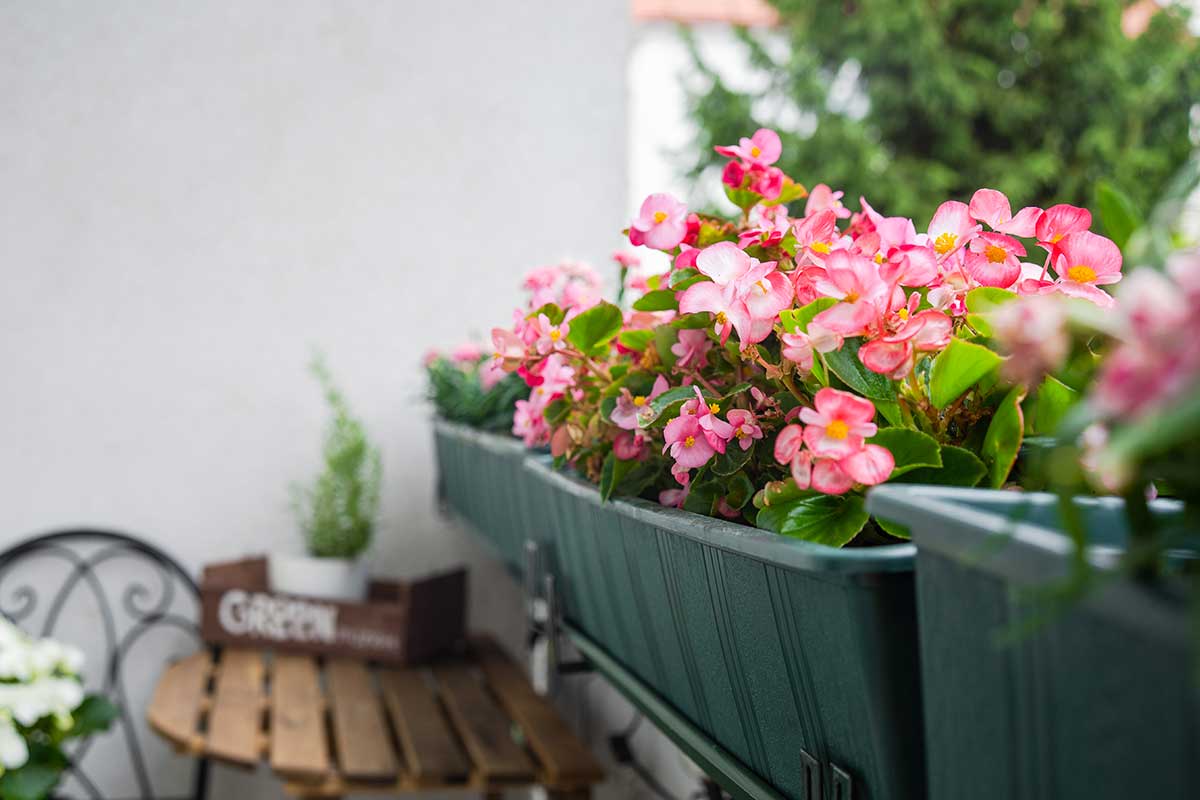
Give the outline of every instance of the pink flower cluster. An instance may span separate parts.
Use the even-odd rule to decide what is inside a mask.
[[[775,441],[774,455],[777,462],[788,466],[792,477],[800,489],[812,489],[827,494],[843,494],[851,489],[855,483],[870,486],[886,481],[895,467],[892,453],[884,447],[865,442],[878,431],[872,420],[875,414],[875,407],[870,401],[847,392],[824,387],[814,397],[815,408],[800,409],[800,420],[807,425],[789,424],[781,430]]]

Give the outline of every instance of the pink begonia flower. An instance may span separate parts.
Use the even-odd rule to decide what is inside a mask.
[[[739,234],[738,246],[744,249],[751,245],[758,245],[764,247],[771,247],[779,244],[791,228],[793,223],[787,212],[786,206],[781,205],[772,207],[756,206],[750,212],[748,223],[750,227]]]
[[[941,274],[936,253],[930,245],[905,244],[892,248],[886,259],[880,266],[879,273],[882,279],[891,285],[901,285],[912,288],[925,287],[934,283]]]
[[[579,282],[571,282],[564,286],[559,304],[563,308],[569,312],[568,317],[575,315],[596,305],[603,299],[602,292],[599,287]]]
[[[437,361],[441,358],[440,353],[435,349],[430,349],[426,351],[421,360],[422,366],[427,368]]]
[[[808,324],[807,335],[813,350],[820,353],[828,353],[840,349],[845,341],[842,334],[832,331],[815,319]]]
[[[534,402],[526,400],[518,400],[515,404],[512,432],[515,436],[521,437],[526,447],[534,447],[549,443],[549,430],[543,414],[544,407]]]
[[[669,452],[678,467],[685,469],[697,468],[707,463],[716,452],[701,429],[698,416],[689,414],[684,414],[671,420],[664,429],[664,452]]]
[[[796,364],[803,373],[808,373],[812,371],[814,359],[814,351],[813,346],[807,334],[803,332],[798,331],[794,333],[784,333],[780,335],[782,357]]]
[[[492,333],[492,339],[494,347],[494,359],[505,370],[511,372],[521,366],[526,356],[526,343],[518,336],[505,328],[493,328]]]
[[[1014,238],[1001,233],[983,232],[969,244],[970,249],[965,256],[965,267],[969,275],[982,286],[1005,288],[1012,286],[1021,276],[1021,263],[1019,259],[1027,254],[1024,246]]]
[[[496,360],[492,360],[481,365],[478,371],[478,374],[481,386],[485,391],[489,391],[497,384],[505,378],[507,374]]]
[[[927,230],[928,241],[940,257],[944,258],[967,244],[982,228],[972,220],[967,204],[956,201],[946,201],[939,206],[934,215]]]
[[[747,173],[749,180],[749,190],[760,195],[767,200],[774,200],[781,194],[784,183],[784,173],[776,167],[765,167],[753,166]]]
[[[457,346],[451,353],[452,360],[459,363],[477,362],[482,358],[483,353],[480,347],[471,341]]]
[[[893,455],[887,448],[872,444],[866,444],[862,450],[838,461],[838,467],[857,483],[871,486],[884,482],[891,475],[895,465]]]
[[[761,262],[749,256],[732,242],[719,242],[703,250],[697,258],[697,269],[713,281],[695,284],[687,289],[680,298],[679,309],[681,313],[709,312],[715,314],[714,327],[723,345],[732,331],[736,329],[743,346],[761,341],[769,335],[779,312],[791,304],[794,289],[787,277],[776,270],[775,262]]]
[[[746,167],[738,160],[732,160],[727,162],[722,172],[722,183],[736,189],[741,187],[746,173]]]
[[[841,199],[845,193],[841,191],[834,192],[827,184],[819,183],[811,189],[805,207],[804,216],[808,217],[817,212],[821,211],[830,210],[840,219],[850,218],[851,211],[842,204]]]
[[[911,315],[898,330],[891,334],[869,341],[860,348],[859,357],[865,367],[877,373],[884,374],[896,380],[905,378],[913,367],[915,351],[934,351],[944,348],[952,337],[953,321],[942,312],[931,308]],[[912,298],[919,300],[919,295],[914,292]],[[904,310],[906,314],[911,312],[911,307]]]
[[[984,188],[976,191],[969,204],[969,213],[972,218],[987,225],[995,231],[1021,237],[1032,237],[1035,233],[1036,227],[1043,213],[1041,209],[1036,207],[1024,207],[1013,217],[1010,202],[1006,195],[996,190]]]
[[[733,438],[736,439],[742,450],[750,449],[754,440],[763,439],[763,431],[757,423],[756,417],[752,411],[741,409],[731,409],[726,416],[729,424],[733,430]]]
[[[702,369],[708,365],[707,353],[712,349],[713,343],[704,329],[684,329],[679,331],[678,341],[669,348],[673,354],[677,356],[676,367],[683,369]]]
[[[656,193],[648,196],[643,203],[637,216],[631,224],[631,240],[633,231],[639,232],[641,241],[635,244],[643,244],[654,249],[669,251],[678,246],[684,239],[688,230],[686,206],[669,193]]]
[[[1121,280],[1122,255],[1116,244],[1107,238],[1087,231],[1066,234],[1056,245],[1056,257],[1054,266],[1058,279],[1051,289],[1075,297],[1087,299],[1102,307],[1111,307],[1116,304],[1112,297],[1097,286],[1113,284]]]
[[[1008,355],[1002,367],[1002,372],[1009,380],[1032,386],[1040,382],[1044,375],[1055,371],[1063,364],[1070,352],[1071,342],[1066,325],[1066,312],[1059,298],[1033,295],[1019,298],[999,306],[989,315],[994,337]]]
[[[793,478],[800,489],[808,489],[811,483],[811,475],[812,457],[811,452],[803,449],[803,427],[798,424],[791,424],[784,427],[777,435],[774,446],[774,457],[778,463],[788,465]]]
[[[641,259],[636,253],[626,250],[617,250],[612,253],[613,260],[623,267],[628,268],[638,267],[641,263]]]
[[[741,512],[729,505],[724,496],[718,498],[716,508],[717,512],[723,516],[730,519],[735,519],[741,516]]]
[[[1059,204],[1046,209],[1035,224],[1035,235],[1039,244],[1049,250],[1068,234],[1086,231],[1090,228],[1092,221],[1091,213],[1087,209],[1064,204]]]
[[[645,439],[641,434],[637,434],[626,431],[622,431],[614,437],[613,451],[618,459],[627,461],[634,460],[643,460],[648,453]]]
[[[658,498],[661,505],[669,507],[682,508],[690,492],[690,477],[686,471],[677,474],[672,472],[681,485],[680,489],[672,489],[661,491]]]
[[[860,196],[860,204],[863,210],[863,214],[871,224],[874,231],[879,237],[879,250],[886,253],[893,248],[908,244],[918,244],[917,236],[914,223],[911,219],[904,217],[885,217],[871,207],[864,198]]]
[[[619,427],[626,430],[633,430],[639,427],[639,416],[647,410],[649,402],[656,398],[670,387],[664,375],[659,375],[656,379],[649,395],[634,395],[626,388],[622,387],[614,409],[610,416],[610,420]]]
[[[760,128],[749,138],[742,137],[738,145],[728,146],[715,146],[715,152],[730,158],[739,158],[753,165],[768,166],[775,163],[782,153],[782,146],[781,141],[777,133],[770,129]]]
[[[544,266],[530,270],[525,276],[522,285],[524,289],[534,291],[532,290],[546,289],[554,286],[559,277],[559,272],[557,266]]]
[[[552,325],[546,314],[542,313],[537,315],[534,321],[534,325],[539,337],[535,341],[535,346],[539,354],[546,355],[553,351],[564,349],[567,344],[567,336],[569,332],[569,326],[565,321],[558,325]]]
[[[726,443],[733,438],[734,432],[733,426],[719,418],[717,414],[720,408],[716,402],[710,403],[704,399],[699,387],[692,385],[697,397],[684,403],[681,409],[681,414],[696,416],[700,427],[709,443],[717,453],[724,453],[726,449]]]
[[[826,259],[825,278],[817,283],[817,288],[822,294],[842,301],[816,315],[813,321],[824,328],[844,336],[853,336],[863,334],[883,316],[891,300],[891,288],[880,276],[878,266],[863,256],[843,251],[835,251]]]
[[[804,442],[816,456],[843,458],[862,450],[865,444],[865,439],[875,435],[878,427],[871,421],[875,414],[875,407],[871,401],[843,391],[827,387],[817,392],[814,398],[814,408],[801,408],[800,418],[807,426],[804,432]]]
[[[1131,335],[1139,340],[1153,342],[1162,339],[1165,345],[1181,331],[1189,322],[1189,302],[1184,292],[1164,274],[1154,269],[1137,269],[1123,281],[1119,294],[1120,310]]]

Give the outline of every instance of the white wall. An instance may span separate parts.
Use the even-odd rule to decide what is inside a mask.
[[[625,68],[629,13],[623,0],[582,3],[528,0],[519,3],[274,0],[7,2],[0,10],[0,547],[26,534],[82,523],[116,527],[149,537],[195,570],[205,561],[300,545],[287,505],[287,484],[315,472],[326,411],[304,365],[318,345],[384,453],[383,517],[374,551],[379,570],[409,574],[467,559],[473,568],[475,623],[513,636],[519,628],[518,592],[471,543],[433,513],[430,434],[418,363],[421,352],[508,321],[520,271],[534,263],[571,255],[603,263],[625,221]],[[214,796],[274,796],[273,782],[222,770]]]

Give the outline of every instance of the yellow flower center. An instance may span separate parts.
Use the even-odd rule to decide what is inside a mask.
[[[709,408],[710,413],[714,414],[719,413],[720,409],[719,404],[714,402],[709,404],[708,408]]]
[[[997,264],[1005,262],[1007,258],[1007,252],[1001,247],[994,245],[988,245],[985,249],[985,255],[989,262]]]
[[[822,241],[811,243],[810,247],[815,252],[823,254],[828,254],[831,249],[830,243]]]
[[[692,448],[695,444],[695,440],[694,436],[687,436],[683,443],[685,448]]]
[[[632,402],[635,406],[640,407],[644,406],[647,401],[646,397],[640,395],[634,397]]]
[[[716,323],[723,326],[727,324],[728,320],[727,316],[724,311],[721,311],[716,314],[715,319]]]
[[[935,241],[934,248],[939,255],[944,255],[954,249],[957,241],[957,235],[947,232],[939,235]]]
[[[902,308],[897,311],[897,316],[902,320],[907,320],[909,316],[908,308]]]
[[[666,220],[668,215],[663,211],[656,211],[653,216],[654,221],[656,224],[660,224]]]
[[[741,427],[735,430],[734,434],[737,439],[743,439],[747,434]]]
[[[883,254],[881,252],[877,252],[874,257],[874,261],[878,264],[882,264],[884,260]]]
[[[552,328],[549,333],[549,338],[553,341],[558,341],[561,337],[561,331],[557,328]]]
[[[752,146],[750,152],[751,156],[755,158],[759,157],[762,153],[761,149],[757,146]]]
[[[851,291],[843,298],[845,302],[852,303],[857,301],[861,298],[858,293],[854,291]]]
[[[1056,243],[1062,239],[1064,234],[1059,233],[1052,236],[1050,240],[1051,243]]]
[[[1073,265],[1067,271],[1067,277],[1074,282],[1085,283],[1094,282],[1097,276],[1095,271],[1090,267],[1086,265]]]
[[[849,428],[846,422],[840,419],[834,419],[826,428],[826,435],[831,438],[841,440],[846,438],[849,434]]]

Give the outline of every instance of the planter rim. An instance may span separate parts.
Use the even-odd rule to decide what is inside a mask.
[[[867,507],[872,513],[910,526],[918,551],[940,555],[982,572],[1025,587],[1048,586],[1071,575],[1075,543],[1067,534],[1034,522],[1022,521],[1018,515],[1027,510],[1051,507],[1060,502],[1057,494],[935,486],[895,484],[879,486],[868,493]],[[1113,576],[1082,597],[1080,603],[1132,629],[1140,630],[1176,647],[1188,647],[1191,639],[1186,587],[1178,580],[1170,577],[1147,585],[1113,573],[1125,549],[1111,545],[1089,545],[1085,553],[1089,563]],[[1119,498],[1076,497],[1073,501],[1083,509],[1116,511],[1124,505]],[[1182,502],[1160,499],[1154,503],[1157,511],[1172,512],[1183,508]],[[985,499],[993,508],[983,510],[971,504]]]
[[[526,454],[530,452],[519,439],[511,435],[483,430],[460,423],[450,421],[436,415],[433,420],[436,432],[457,438],[471,441],[484,448],[497,452],[512,453],[517,452]]]
[[[780,535],[752,527],[663,506],[637,498],[620,498],[606,502],[620,514],[719,549],[804,571],[848,576],[888,572],[912,572],[917,548],[912,544],[903,544],[856,548],[835,548]],[[555,470],[546,457],[530,457],[525,460],[525,468],[552,485],[598,506],[602,503],[597,489],[590,483]]]

